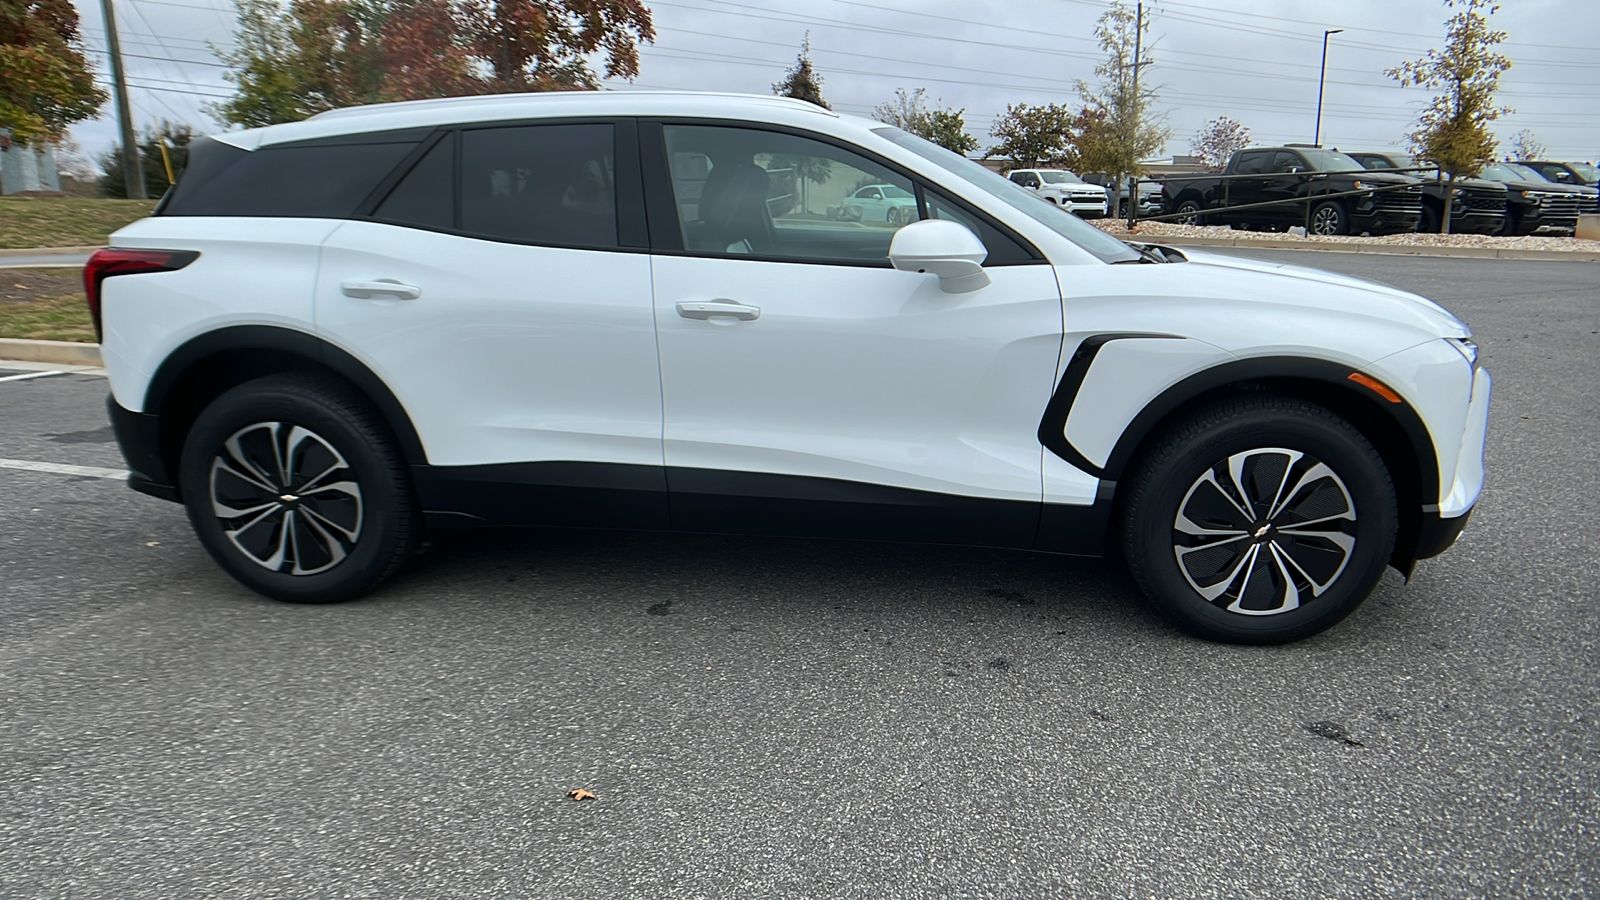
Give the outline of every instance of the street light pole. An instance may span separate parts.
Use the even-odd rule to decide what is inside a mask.
[[[1332,30],[1325,30],[1323,36],[1323,42],[1321,68],[1319,76],[1319,87],[1316,118],[1316,123],[1313,144],[1320,146],[1320,121],[1322,108],[1325,76],[1328,39],[1331,34],[1342,33],[1343,29],[1336,29]]]

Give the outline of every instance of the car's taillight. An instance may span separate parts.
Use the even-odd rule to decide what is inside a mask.
[[[196,251],[121,249],[99,249],[90,258],[84,268],[85,293],[97,340],[101,337],[101,285],[105,278],[125,274],[172,271],[184,268],[200,256]]]

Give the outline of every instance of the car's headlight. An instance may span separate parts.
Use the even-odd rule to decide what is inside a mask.
[[[1478,367],[1478,345],[1469,337],[1462,338],[1446,338],[1445,340],[1460,352],[1475,371]]]

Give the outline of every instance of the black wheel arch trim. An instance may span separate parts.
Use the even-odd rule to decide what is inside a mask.
[[[159,416],[172,405],[174,388],[195,366],[220,354],[247,351],[268,351],[297,356],[324,367],[349,382],[369,400],[383,417],[397,440],[408,465],[427,465],[425,450],[408,413],[386,384],[361,361],[346,351],[315,335],[279,326],[261,325],[240,325],[220,329],[197,336],[174,350],[162,363],[146,388],[142,413]]]
[[[1175,335],[1155,333],[1114,333],[1093,335],[1084,339],[1070,360],[1040,422],[1039,442],[1061,459],[1105,481],[1118,481],[1142,443],[1164,419],[1197,397],[1231,385],[1259,383],[1285,379],[1315,382],[1345,398],[1367,404],[1367,412],[1377,411],[1394,422],[1408,439],[1420,475],[1417,487],[1422,505],[1438,503],[1439,471],[1434,443],[1423,421],[1408,403],[1388,403],[1348,380],[1355,367],[1331,361],[1300,357],[1259,357],[1223,363],[1182,379],[1151,400],[1124,428],[1104,466],[1095,466],[1066,439],[1065,426],[1096,355],[1105,344],[1118,339],[1183,339]]]
[[[1073,406],[1097,354],[1106,343],[1123,339],[1185,339],[1180,336],[1166,333],[1118,332],[1089,335],[1082,340],[1070,358],[1045,410],[1038,429],[1038,438],[1041,444],[1063,460],[1101,479],[1115,480],[1115,476],[1108,474],[1109,467],[1099,467],[1089,460],[1065,437],[1065,428]]]

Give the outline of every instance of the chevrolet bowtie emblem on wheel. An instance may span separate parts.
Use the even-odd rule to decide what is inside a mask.
[[[1264,537],[1270,529],[1270,524],[1262,526],[1254,532],[1254,537],[1257,539]]]

